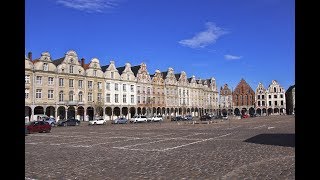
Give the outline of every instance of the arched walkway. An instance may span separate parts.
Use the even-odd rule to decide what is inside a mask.
[[[25,122],[27,122],[31,120],[32,111],[31,107],[27,106],[25,106]]]
[[[87,118],[86,116],[86,121],[91,120],[93,120],[94,114],[94,108],[90,106],[90,107],[87,108],[86,112]]]
[[[59,106],[61,107],[58,107],[57,113],[58,115],[57,120],[66,119],[65,114],[66,116],[66,111],[64,106]]]
[[[235,108],[234,112],[236,116],[240,116],[240,110],[237,108]]]
[[[50,116],[55,117],[55,108],[52,106],[48,106],[46,109],[46,113],[45,113],[48,117],[52,117]]]
[[[259,114],[261,117],[261,109],[259,108],[256,110],[257,114]]]
[[[255,110],[252,106],[250,109],[249,107],[249,113],[250,115],[254,115],[255,114]]]
[[[111,120],[112,119],[111,115],[112,117],[112,108],[110,107],[106,107],[105,109],[105,113],[107,117],[106,119]]]
[[[84,107],[80,106],[77,108],[77,117],[76,118],[81,121],[84,121]]]
[[[34,109],[34,113],[35,115],[40,114],[44,114],[44,108],[41,106],[36,106]]]
[[[75,110],[74,106],[70,106],[68,109],[67,114],[67,119],[71,118],[75,118]]]
[[[130,114],[129,118],[132,118],[136,113],[135,107],[131,107],[130,110]]]

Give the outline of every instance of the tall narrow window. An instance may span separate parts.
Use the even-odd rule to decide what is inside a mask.
[[[29,97],[29,89],[25,89],[25,99],[28,99]]]
[[[83,93],[81,92],[79,92],[78,96],[78,100],[79,102],[83,102]]]
[[[62,87],[64,86],[64,83],[63,78],[59,78],[59,86]]]
[[[88,95],[88,101],[91,102],[92,102],[92,93],[89,92]]]
[[[103,94],[99,93],[97,95],[97,101],[100,102],[102,101],[102,95]]]
[[[110,90],[110,83],[106,83],[106,89],[109,90]]]
[[[277,101],[275,101],[275,106],[277,106]]]
[[[29,84],[30,82],[30,75],[25,75],[25,84]]]
[[[110,103],[111,102],[110,95],[111,94],[106,94],[106,102]]]
[[[126,92],[126,84],[123,84],[123,91]]]
[[[118,83],[115,83],[115,91],[118,91]]]
[[[64,99],[63,95],[63,91],[60,91],[59,94],[59,102],[62,102]]]
[[[92,89],[93,85],[93,82],[92,81],[88,81],[88,89]]]
[[[81,89],[83,88],[83,80],[79,80],[78,83],[78,88]]]
[[[36,84],[41,85],[42,83],[42,76],[37,76],[36,79]]]
[[[36,89],[36,97],[37,99],[41,99],[42,97],[42,90],[40,89]]]
[[[70,71],[68,72],[73,73],[74,71],[74,66],[72,65],[71,64],[69,69]]]
[[[137,93],[140,93],[140,86],[137,86]]]
[[[74,80],[73,79],[69,79],[69,87],[73,87],[73,82]]]
[[[53,85],[54,83],[54,78],[52,77],[48,77],[48,83],[49,85]]]
[[[134,92],[134,85],[130,85],[131,92]]]
[[[274,92],[276,92],[276,87],[274,87]]]
[[[48,99],[53,99],[53,90],[48,90]]]
[[[131,95],[131,102],[133,105],[134,101],[134,95]]]
[[[115,94],[115,103],[118,103],[119,101],[119,95],[117,94]]]
[[[281,106],[285,105],[284,104],[282,99],[281,102]]]
[[[137,96],[137,103],[140,103],[140,96]]]
[[[271,106],[271,101],[269,101],[269,106]]]
[[[97,70],[94,70],[93,72],[93,76],[97,76]]]
[[[102,89],[102,82],[98,82],[98,89]]]
[[[111,77],[113,80],[114,76],[114,72],[111,72]]]
[[[46,63],[43,64],[43,69],[44,71],[48,71],[48,64]]]
[[[69,94],[69,101],[73,101],[73,97],[74,95],[73,91],[70,91]]]
[[[127,103],[126,99],[126,95],[123,95],[123,103]]]

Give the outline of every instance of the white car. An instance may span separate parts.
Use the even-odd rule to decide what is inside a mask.
[[[102,125],[106,124],[106,120],[102,119],[104,118],[100,118],[98,119],[90,120],[89,123],[89,125]]]
[[[156,115],[158,116],[153,116],[151,119],[152,122],[158,122],[163,121],[163,117],[160,115]]]
[[[131,123],[143,122],[147,122],[147,117],[145,116],[136,115],[138,116],[133,116],[130,120]]]

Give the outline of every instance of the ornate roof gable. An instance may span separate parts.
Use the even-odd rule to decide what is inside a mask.
[[[146,83],[151,83],[151,79],[146,67],[146,64],[145,63],[141,63],[140,68],[138,71],[137,77],[137,81],[139,82]]]

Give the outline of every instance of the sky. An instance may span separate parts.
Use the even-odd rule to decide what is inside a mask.
[[[198,79],[208,79],[212,77],[216,79],[218,90],[225,84],[234,89],[242,78],[256,91],[259,81],[267,88],[271,84],[272,80],[276,80],[286,90],[295,83],[295,2],[291,0],[165,0],[37,0],[26,0],[25,5],[25,54],[32,52],[33,59],[40,57],[42,52],[49,52],[53,60],[63,57],[70,50],[74,50],[79,58],[84,58],[86,63],[90,62],[92,58],[97,58],[101,66],[109,64],[112,59],[117,67],[123,66],[128,62],[133,66],[145,63],[150,74],[154,74],[157,69],[164,73],[171,66],[176,74],[185,71],[188,77],[194,76]]]

